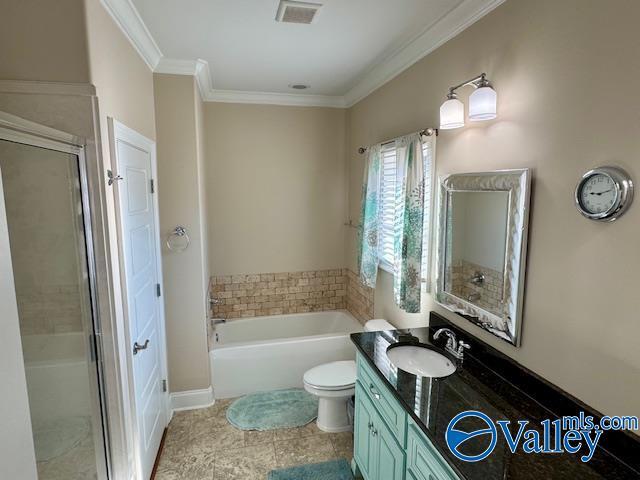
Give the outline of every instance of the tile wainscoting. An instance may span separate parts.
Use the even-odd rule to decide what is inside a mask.
[[[214,298],[221,300],[220,304],[213,307],[211,312],[212,317],[220,317],[228,319],[345,309],[349,310],[362,324],[373,316],[373,289],[362,286],[356,274],[347,269],[231,275],[211,277],[210,290]]]
[[[450,271],[451,273],[452,293],[461,298],[468,299],[470,295],[479,295],[479,298],[472,303],[499,316],[503,307],[503,277],[501,272],[492,269],[481,265],[464,260],[455,262]],[[483,282],[478,284],[473,283],[471,279],[478,274],[485,276]]]
[[[82,309],[81,294],[78,284],[74,285],[32,285],[26,286],[20,285],[16,286],[16,293],[21,331],[22,335],[41,334],[54,334],[74,332],[82,332],[83,328],[82,321]]]
[[[213,307],[213,317],[219,316],[229,319],[249,317],[343,309],[346,307],[347,280],[342,268],[329,270],[251,274],[212,277],[210,287],[214,298],[220,299],[223,303]]]
[[[374,312],[374,297],[375,289],[366,286],[362,284],[357,274],[348,269],[345,269],[347,276],[347,310],[363,324],[367,321],[373,318]]]

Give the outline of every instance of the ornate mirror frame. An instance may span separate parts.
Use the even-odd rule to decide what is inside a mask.
[[[513,169],[488,172],[453,174],[441,178],[439,192],[438,242],[435,269],[436,301],[445,308],[462,316],[468,320],[504,340],[516,346],[520,344],[526,262],[531,176],[531,169]],[[508,192],[508,204],[505,255],[503,282],[502,311],[500,315],[493,313],[447,291],[446,282],[447,255],[451,250],[451,227],[452,195],[456,192]]]

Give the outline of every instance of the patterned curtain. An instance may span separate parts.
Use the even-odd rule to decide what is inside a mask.
[[[358,263],[361,282],[368,287],[375,287],[379,262],[379,253],[378,249],[379,235],[380,197],[381,171],[381,149],[380,145],[368,147],[362,192],[361,213],[361,220],[358,232],[359,236]]]
[[[417,133],[400,138],[396,142],[396,193],[394,227],[394,293],[395,301],[399,308],[409,313],[420,313],[421,295],[424,208],[425,196],[425,176],[421,136]]]

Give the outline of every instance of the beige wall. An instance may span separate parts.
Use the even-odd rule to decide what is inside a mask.
[[[201,246],[201,253],[203,269],[201,269],[202,279],[201,287],[204,288],[204,295],[208,296],[208,289],[210,281],[210,265],[209,258],[208,221],[207,186],[206,137],[206,130],[204,116],[204,103],[196,85],[195,86],[196,93],[194,94],[195,114],[196,152],[197,163],[198,185],[199,218],[200,224]]]
[[[170,251],[163,245],[163,269],[165,293],[165,306],[169,364],[169,383],[171,392],[208,388],[210,383],[206,329],[205,291],[208,285],[205,260],[204,229],[202,223],[200,181],[201,163],[198,127],[198,93],[194,77],[156,74],[154,78],[157,134],[158,138],[158,183],[161,233],[169,232],[179,224],[186,227],[192,243],[185,251],[179,252]]]
[[[91,83],[95,86],[99,102],[101,130],[106,161],[108,161],[108,139],[106,127],[106,118],[111,117],[151,139],[155,139],[154,99],[153,90],[153,74],[98,0],[85,0],[90,74]]]
[[[94,195],[93,220],[99,227],[106,223],[109,236],[99,237],[100,227],[94,231],[98,266],[109,264],[109,269],[98,268],[99,285],[113,287],[113,296],[102,295],[100,302],[105,356],[108,406],[111,413],[110,420],[111,444],[116,472],[124,472],[133,467],[132,442],[125,430],[128,420],[121,417],[122,403],[127,396],[126,383],[117,382],[119,373],[127,368],[120,362],[122,348],[128,348],[124,330],[116,327],[124,321],[120,289],[114,201],[113,194],[102,181],[104,171],[111,166],[108,145],[106,116],[111,116],[148,137],[155,138],[152,74],[98,0],[64,0],[53,2],[30,0],[12,0],[4,3],[0,23],[0,79],[56,82],[93,83],[97,90],[100,117],[95,119],[95,98],[86,95],[89,88],[78,88],[78,95],[0,95],[1,109],[49,126],[77,135],[87,141],[86,155],[89,166],[90,188]],[[102,159],[97,156],[97,146],[101,136]],[[104,198],[104,204],[98,204],[98,198]]]
[[[86,15],[86,28],[90,81],[95,86],[98,103],[98,116],[97,121],[101,143],[102,163],[102,171],[109,169],[116,170],[112,164],[108,126],[108,117],[112,118],[152,140],[155,140],[155,120],[152,73],[111,17],[104,8],[100,0],[84,0]],[[114,191],[103,183],[99,188],[104,188],[105,205],[109,237],[106,242],[110,251],[111,274],[113,279],[113,300],[115,308],[116,325],[114,335],[115,344],[113,348],[122,352],[131,342],[125,322],[120,279],[120,271]],[[122,432],[116,431],[112,433],[113,438],[121,435],[113,448],[116,461],[126,462],[125,466],[115,467],[120,471],[132,471],[135,461],[132,454],[134,440],[130,432],[125,428]],[[117,385],[123,389],[120,401],[128,402],[128,385]],[[129,411],[124,410],[123,424],[130,422]],[[116,358],[122,359],[124,355],[120,353]],[[118,390],[111,387],[112,394]],[[121,365],[121,369],[126,369],[126,365]],[[106,336],[109,341],[109,331]]]
[[[578,0],[552,1],[510,0],[352,108],[350,112],[350,215],[358,217],[363,158],[354,151],[359,146],[438,124],[438,109],[449,86],[485,70],[499,92],[498,120],[441,132],[438,139],[437,174],[521,167],[534,168],[534,177],[525,304],[521,348],[514,348],[438,307],[429,297],[420,316],[402,315],[392,304],[390,275],[381,273],[376,294],[376,315],[384,315],[396,324],[426,323],[428,310],[437,311],[592,406],[608,414],[640,414],[640,358],[637,343],[640,333],[637,311],[638,285],[633,273],[640,270],[639,228],[640,206],[636,203],[622,219],[610,225],[585,220],[574,208],[572,194],[577,181],[585,171],[597,165],[611,163],[625,167],[635,179],[640,178],[640,114],[640,98],[629,81],[640,76],[640,40],[635,19],[640,18],[640,2],[622,0],[604,10],[599,2]],[[351,234],[348,245],[350,269],[355,267],[355,236]]]
[[[98,269],[99,284],[113,286],[113,297],[101,296],[100,303],[107,371],[106,375],[112,451],[116,472],[133,471],[132,439],[126,433],[127,418],[121,419],[122,401],[127,398],[126,383],[116,382],[118,373],[127,369],[120,361],[122,348],[128,348],[124,330],[116,330],[116,325],[122,325],[124,315],[119,287],[119,270],[113,194],[102,181],[104,171],[111,166],[108,144],[107,117],[111,116],[151,139],[155,139],[155,127],[152,73],[104,9],[99,0],[64,0],[53,2],[26,0],[11,0],[0,16],[0,79],[34,80],[56,82],[94,83],[98,97],[100,118],[94,118],[94,98],[89,96],[58,95],[0,95],[2,110],[75,134],[87,140],[86,150],[90,173],[91,191],[95,193],[94,221],[98,225],[107,224],[109,236],[99,237],[100,228],[94,232],[98,265],[105,261],[110,263],[110,270]],[[102,158],[96,157],[98,141],[101,137]],[[86,95],[87,89],[81,87],[79,95]],[[97,206],[99,196],[106,201]],[[99,126],[100,135],[93,129]],[[104,207],[106,215],[101,217]]]
[[[344,164],[346,111],[341,109],[206,103],[205,110],[210,267],[213,275],[298,271],[340,268],[344,263],[343,224],[346,218],[345,168]]]
[[[31,0],[4,0],[2,4],[2,10],[0,16],[0,79],[58,82],[71,82],[84,83],[89,81],[89,71],[84,16],[84,0],[59,0],[53,1]]]

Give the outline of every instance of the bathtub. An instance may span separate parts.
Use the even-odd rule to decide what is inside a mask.
[[[333,311],[258,317],[234,320],[216,326],[214,343],[210,355],[212,377],[215,399],[231,398],[259,391],[273,390],[303,386],[303,374],[309,369],[317,365],[331,361],[355,359],[355,348],[348,337],[350,333],[362,331],[362,325],[347,311]]]

